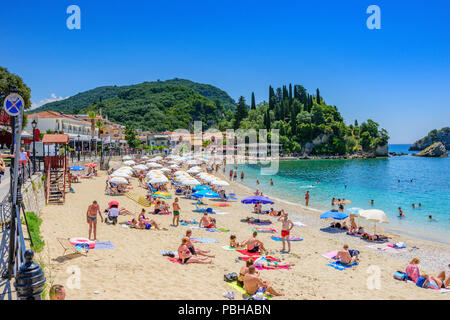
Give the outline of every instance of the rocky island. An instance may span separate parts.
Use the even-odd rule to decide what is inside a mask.
[[[441,142],[445,148],[446,150],[450,150],[450,127],[445,127],[440,130],[439,131],[435,129],[429,132],[427,136],[421,139],[416,141],[409,149],[409,151],[421,151],[429,147],[433,144],[437,142]]]
[[[417,154],[414,154],[414,156],[427,157],[446,157],[448,156],[447,151],[443,143],[441,142],[436,142],[434,143]]]

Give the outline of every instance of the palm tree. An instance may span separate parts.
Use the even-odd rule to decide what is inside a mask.
[[[103,134],[103,130],[106,128],[102,125],[104,124],[100,121],[98,121],[96,122],[96,126],[99,130],[98,131],[98,138],[100,141],[100,136],[102,132]]]
[[[97,115],[95,111],[90,111],[88,114],[89,117],[91,121],[91,138],[94,139],[95,133],[95,120]]]

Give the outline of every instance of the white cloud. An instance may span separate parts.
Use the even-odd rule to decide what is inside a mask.
[[[58,97],[54,94],[56,93],[52,93],[50,98],[46,98],[42,100],[37,103],[33,102],[32,103],[31,109],[34,109],[39,107],[47,103],[64,100],[70,97]]]

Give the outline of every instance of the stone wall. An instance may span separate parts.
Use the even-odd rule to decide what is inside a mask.
[[[45,205],[45,184],[42,178],[43,174],[39,172],[33,175],[32,179],[26,182],[22,187],[22,191],[23,201],[25,208],[25,212],[33,212],[39,216],[42,210]]]

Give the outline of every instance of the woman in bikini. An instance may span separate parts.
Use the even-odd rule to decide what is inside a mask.
[[[88,208],[86,216],[87,222],[89,225],[89,239],[91,239],[92,228],[93,229],[94,237],[94,241],[96,241],[96,229],[97,223],[96,218],[97,220],[97,214],[99,214],[101,218],[101,222],[103,223],[103,218],[100,210],[97,201],[93,201],[93,202]]]
[[[185,237],[184,237],[179,247],[178,248],[178,261],[182,264],[194,263],[207,264],[211,264],[212,260],[209,259],[205,257],[206,258],[200,258],[192,255],[192,254],[188,247],[189,238]]]
[[[293,266],[296,264],[285,262],[280,262],[272,260],[271,259],[264,256],[260,257],[253,262],[254,267],[268,268],[287,267]]]

